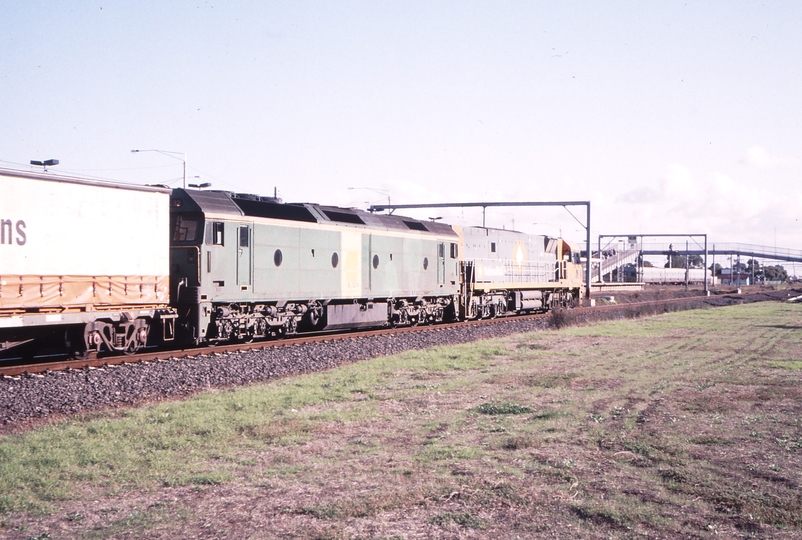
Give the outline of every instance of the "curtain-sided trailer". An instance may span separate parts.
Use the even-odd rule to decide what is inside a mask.
[[[67,345],[77,356],[102,348],[132,353],[146,344],[152,332],[158,329],[160,340],[173,338],[175,316],[169,308],[169,251],[168,238],[170,190],[166,189],[46,174],[0,169],[0,351],[44,340],[57,347]]]

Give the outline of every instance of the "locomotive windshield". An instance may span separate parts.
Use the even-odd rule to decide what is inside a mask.
[[[184,214],[171,214],[171,244],[176,245],[197,244],[202,237],[203,225],[203,219],[200,215]]]

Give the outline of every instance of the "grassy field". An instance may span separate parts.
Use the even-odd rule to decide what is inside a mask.
[[[0,437],[0,537],[7,538],[551,538],[802,538],[802,305],[761,303],[547,331],[366,361],[335,370],[236,390],[205,393],[185,401],[81,417],[18,435]]]

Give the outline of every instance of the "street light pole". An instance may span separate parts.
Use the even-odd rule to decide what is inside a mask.
[[[156,152],[166,156],[181,160],[183,163],[183,189],[187,189],[187,156],[186,152],[167,151],[155,149],[132,149],[131,152],[133,153],[148,152]],[[181,159],[175,155],[182,155]]]

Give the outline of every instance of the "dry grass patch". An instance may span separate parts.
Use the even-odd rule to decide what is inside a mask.
[[[696,538],[801,537],[802,376],[793,363],[800,361],[802,305],[754,304],[570,328],[371,360],[332,371],[231,391],[210,393],[185,401],[129,411],[122,417],[99,415],[0,439],[0,536],[22,538],[41,536],[103,538],[242,537],[332,539],[381,538]]]

